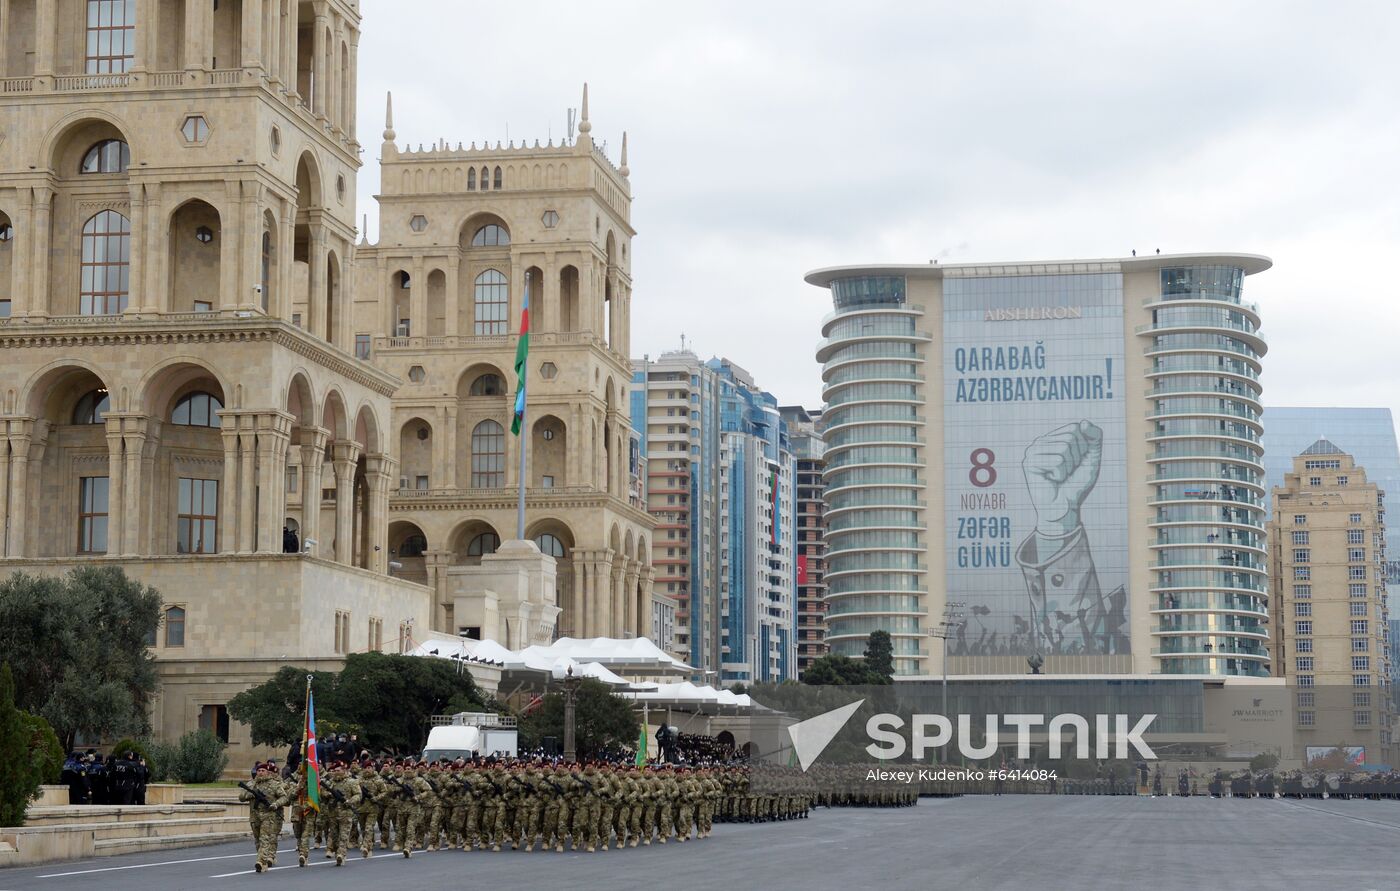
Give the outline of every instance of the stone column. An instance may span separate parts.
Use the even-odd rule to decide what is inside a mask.
[[[594,560],[595,592],[590,606],[591,620],[591,637],[608,636],[609,621],[612,595],[612,567],[614,553],[610,548],[595,552],[595,562]]]
[[[326,237],[321,223],[316,219],[311,224],[311,235],[306,316],[304,320],[307,329],[314,337],[323,338],[326,334],[326,314],[328,310],[328,295],[325,281],[327,260]]]
[[[229,312],[246,307],[247,296],[239,293],[239,270],[243,245],[240,182],[234,180],[225,182],[225,200],[218,209],[221,229],[218,240],[219,255],[218,308]]]
[[[143,72],[153,67],[157,42],[157,0],[137,0],[136,37],[136,46],[131,70],[135,72]]]
[[[611,566],[607,624],[604,635],[610,637],[623,637],[623,621],[624,613],[623,598],[625,571],[627,560],[621,555],[615,555]]]
[[[242,0],[242,68],[263,68],[262,32],[263,22],[263,0]]]
[[[424,261],[421,254],[413,257],[410,276],[410,335],[420,337],[425,336],[428,332],[428,286],[424,270]]]
[[[256,415],[242,413],[239,417],[239,506],[238,553],[253,553],[256,549],[256,516],[257,494],[255,466],[256,458]]]
[[[460,296],[458,292],[459,284],[459,273],[458,264],[454,259],[446,263],[445,271],[445,319],[444,334],[448,336],[455,336],[462,333],[459,329]]]
[[[238,183],[239,202],[237,206],[239,225],[237,230],[238,242],[235,247],[237,276],[235,276],[236,304],[246,310],[261,310],[262,296],[253,287],[261,281],[261,250],[262,240],[261,203],[263,187],[254,180],[246,180]]]
[[[105,421],[108,450],[108,529],[106,554],[117,555],[127,553],[124,547],[126,524],[124,477],[127,462],[124,454],[123,417],[118,415],[107,415]]]
[[[146,248],[141,267],[142,278],[135,278],[137,267],[133,265],[131,282],[141,290],[142,312],[148,314],[153,314],[163,311],[168,305],[165,295],[167,283],[163,275],[164,259],[168,251],[167,229],[164,225],[161,184],[157,182],[143,183],[145,203],[145,230],[144,243]]]
[[[0,440],[0,557],[6,557],[10,556],[8,549],[9,509],[10,478],[11,468],[11,449],[8,432],[4,429],[4,425],[0,425],[0,431],[4,431],[4,436]]]
[[[293,201],[284,199],[280,211],[280,223],[277,235],[276,274],[278,282],[275,288],[275,315],[282,320],[290,322],[292,317],[295,295],[293,291],[293,281],[295,230],[295,205]],[[308,305],[307,311],[309,319],[310,309]],[[303,319],[304,325],[308,319]]]
[[[269,0],[263,4],[263,18],[260,25],[264,30],[262,50],[263,66],[269,79],[275,83],[280,83],[283,77],[282,57],[282,41],[280,15],[280,0]]]
[[[57,0],[37,0],[36,15],[36,54],[35,75],[42,77],[50,77],[55,74],[56,52],[56,40]]]
[[[144,532],[151,520],[149,512],[143,509],[144,475],[144,455],[148,438],[147,417],[128,416],[122,419],[126,466],[123,480],[124,516],[123,547],[118,553],[125,555],[139,555],[150,552],[144,548],[146,536]]]
[[[357,144],[357,111],[358,67],[358,46],[360,35],[358,30],[351,30],[349,46],[350,57],[348,61],[349,69],[349,85],[345,99],[346,113],[346,120],[342,122],[342,126],[351,141]]]
[[[129,272],[129,293],[127,313],[136,314],[144,312],[146,296],[142,284],[146,259],[150,249],[149,245],[146,218],[147,213],[144,184],[134,183],[129,186],[130,211],[129,224],[130,231]]]
[[[616,620],[621,630],[619,636],[625,636],[628,631],[635,632],[637,625],[638,601],[637,594],[641,565],[637,560],[628,558],[627,562],[622,590],[622,607]]]
[[[283,80],[289,90],[289,99],[296,103],[307,98],[299,95],[298,60],[298,48],[299,34],[297,5],[291,3],[286,15],[279,15],[279,25],[282,31],[282,48]]]
[[[445,473],[438,485],[448,488],[459,489],[466,488],[470,479],[458,479],[459,464],[457,459],[458,413],[458,406],[455,402],[445,408],[445,425],[444,432],[447,442]]]
[[[433,629],[450,634],[455,634],[455,628],[448,627],[446,606],[452,601],[447,590],[447,570],[451,561],[450,551],[432,550],[424,552],[424,560],[428,586],[433,592],[432,602],[433,606],[432,621]]]
[[[286,468],[291,429],[294,419],[290,414],[280,411],[259,413],[256,417],[259,498],[258,502],[259,516],[257,540],[257,551],[264,553],[280,553],[282,549],[282,530],[285,518]]]
[[[25,318],[37,301],[31,290],[33,267],[35,262],[34,239],[34,192],[28,188],[18,188],[16,192],[16,214],[11,218],[14,226],[13,259],[11,277],[12,317]]]
[[[189,71],[202,70],[208,67],[208,53],[204,43],[204,30],[205,8],[212,8],[212,4],[198,0],[185,0],[185,24],[184,45],[185,69]]]
[[[327,100],[329,93],[330,80],[327,62],[326,32],[328,23],[328,3],[318,0],[313,6],[314,10],[312,76],[312,109],[314,114],[323,119],[327,116]]]
[[[582,615],[586,566],[586,552],[576,550],[571,553],[572,566],[571,580],[571,588],[567,613],[569,617],[569,636],[581,637],[584,625]]]
[[[227,410],[220,412],[223,446],[223,474],[220,484],[220,502],[217,532],[220,553],[237,553],[238,549],[239,514],[238,509],[239,475],[239,415]]]
[[[301,540],[303,544],[309,539],[315,539],[320,546],[322,472],[326,445],[330,431],[319,427],[302,427],[300,445],[301,453],[302,487]],[[309,553],[330,553],[317,547]]]
[[[28,466],[33,440],[35,423],[33,419],[10,419],[6,424],[6,437],[9,445],[8,464],[8,477],[11,509],[9,510],[8,523],[3,529],[4,557],[26,557],[25,544],[29,503],[27,496],[28,484]]]
[[[55,314],[50,296],[51,248],[51,225],[53,190],[45,185],[34,188],[33,221],[33,253],[31,272],[32,289],[30,294],[29,317],[45,317]]]
[[[368,518],[370,543],[367,568],[381,574],[387,572],[388,552],[388,497],[395,475],[396,463],[388,454],[379,453],[366,456],[366,474],[369,502]]]
[[[641,569],[638,597],[638,611],[636,632],[639,637],[647,637],[650,632],[651,605],[655,572],[654,566],[648,564]],[[696,629],[696,620],[692,611],[691,628]]]
[[[345,565],[353,565],[354,555],[354,477],[362,447],[356,441],[338,440],[333,443],[333,464],[336,482],[335,533],[335,560]]]

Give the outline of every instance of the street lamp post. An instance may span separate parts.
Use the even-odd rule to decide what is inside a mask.
[[[573,674],[572,667],[570,665],[562,682],[565,703],[564,724],[564,737],[563,744],[565,762],[576,762],[575,716],[576,698],[577,691],[582,679]]]
[[[942,665],[941,694],[942,700],[941,713],[946,717],[948,712],[947,695],[947,648],[948,640],[962,625],[963,614],[960,610],[967,605],[963,602],[946,601],[942,619],[937,629],[928,631],[929,636],[942,639]]]

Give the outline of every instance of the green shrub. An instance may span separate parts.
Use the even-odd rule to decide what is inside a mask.
[[[145,758],[149,767],[151,763],[150,748],[150,740],[139,741],[131,738],[123,738],[111,747],[111,757],[116,758],[122,757],[128,752],[134,752],[138,758]]]
[[[32,765],[39,775],[41,784],[55,785],[60,781],[65,755],[55,732],[49,723],[41,716],[21,712],[28,726],[30,756]]]
[[[181,737],[177,745],[173,763],[168,771],[172,779],[182,783],[209,783],[219,779],[229,760],[226,751],[227,745],[209,730],[202,729],[187,733]]]
[[[14,827],[23,825],[27,805],[38,793],[41,782],[40,773],[31,759],[29,743],[31,735],[27,714],[16,708],[14,702],[14,684],[10,666],[7,662],[0,666],[0,826]]]
[[[178,744],[160,741],[151,743],[148,752],[148,767],[150,771],[149,782],[165,782],[174,781],[173,773],[179,758],[179,748]]]

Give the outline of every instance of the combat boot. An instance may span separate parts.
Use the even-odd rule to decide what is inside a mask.
[[[262,873],[264,870],[264,864],[260,861],[255,862],[255,873]]]
[[[369,859],[371,856],[371,849],[368,847],[364,847],[361,849],[362,853],[362,857],[365,859]]]
[[[338,852],[335,858],[335,865],[338,867],[344,865],[344,855]]]
[[[305,867],[307,864],[307,859],[305,855],[298,855],[298,867]]]

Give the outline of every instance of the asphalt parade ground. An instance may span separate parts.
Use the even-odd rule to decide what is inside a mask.
[[[597,889],[791,889],[1037,889],[1329,889],[1400,889],[1400,801],[1284,800],[1051,796],[970,796],[957,799],[923,799],[917,807],[893,809],[819,809],[807,820],[752,825],[716,824],[711,839],[596,853],[416,852],[411,860],[382,850],[366,861],[357,854],[340,868],[315,850],[309,867],[298,868],[291,840],[284,837],[274,872],[255,875],[251,842],[100,859],[0,871],[0,891],[156,891],[160,889],[347,889],[491,887]]]

